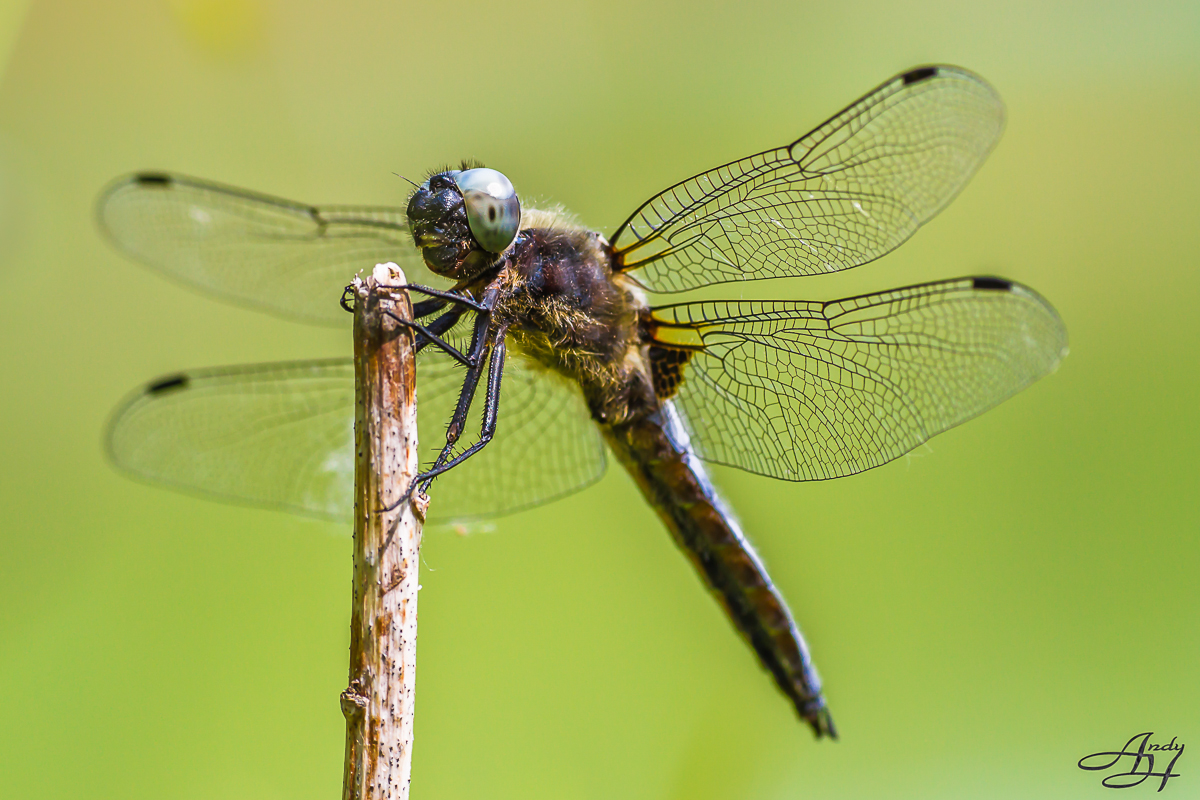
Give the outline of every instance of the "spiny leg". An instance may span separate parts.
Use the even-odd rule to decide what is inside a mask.
[[[425,346],[432,343],[456,360],[468,367],[473,366],[470,357],[464,355],[457,349],[442,339],[440,335],[447,332],[456,325],[466,309],[459,307],[451,309],[427,326],[405,319],[390,312],[383,312],[398,324],[417,332],[416,352],[420,352]]]
[[[381,288],[402,289],[427,295],[432,299],[413,304],[413,315],[416,320],[437,312],[446,306],[453,304],[453,308],[445,313],[432,323],[424,327],[417,323],[389,314],[396,322],[422,334],[417,344],[417,353],[429,343],[435,344],[450,356],[469,367],[475,363],[439,337],[450,330],[458,321],[466,310],[473,310],[483,315],[490,315],[491,304],[486,296],[483,301],[478,302],[469,296],[413,284],[403,284]],[[477,343],[473,341],[472,348]]]
[[[432,468],[416,476],[399,500],[384,510],[389,511],[408,501],[419,486],[423,492],[427,491],[434,477],[454,467],[481,450],[493,439],[497,424],[500,390],[506,353],[502,331],[498,341],[493,348],[489,364],[489,376],[480,439],[459,455],[450,457],[459,437],[477,387],[482,365],[482,359],[478,366],[469,370],[454,418],[448,431],[446,444]],[[388,547],[398,526],[399,516],[393,523],[380,550],[380,555]]]
[[[468,295],[459,294],[452,291],[445,291],[414,284],[401,284],[399,285],[380,285],[379,288],[388,289],[402,289],[425,295],[432,299],[414,304],[414,318],[419,319],[434,313],[450,303],[477,311],[486,311],[490,308],[484,303],[475,300]],[[340,302],[341,307],[349,313],[353,313],[353,305],[358,292],[354,284],[345,286]]]
[[[489,335],[490,315],[481,313],[477,316],[472,339],[470,353],[464,360],[467,370],[456,408],[447,429],[447,442],[434,466],[441,465],[461,436],[485,363],[485,357],[493,338]],[[426,475],[422,473],[415,477],[401,497],[381,510],[390,511],[407,501]]]
[[[461,294],[451,291],[440,290],[414,284],[402,284],[400,285],[382,285],[378,288],[395,289],[402,289],[421,294],[466,307],[476,311],[486,311],[491,310],[486,304],[475,300],[468,295]]]
[[[414,319],[420,319],[433,314],[439,311],[448,305],[448,301],[438,298],[418,302],[413,304],[413,315]]]
[[[492,349],[480,439],[457,456],[450,458],[453,446],[457,442],[458,436],[454,436],[454,442],[448,442],[432,468],[417,477],[423,491],[427,490],[434,477],[447,471],[481,450],[493,439],[496,429],[501,385],[506,354],[506,346],[502,337]]]

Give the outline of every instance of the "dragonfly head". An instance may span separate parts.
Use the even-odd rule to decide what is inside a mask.
[[[413,193],[407,209],[410,227],[416,244],[422,251],[425,262],[434,273],[458,280],[470,279],[494,265],[515,240],[520,225],[521,207],[513,186],[501,172],[485,168],[462,169],[435,173]]]

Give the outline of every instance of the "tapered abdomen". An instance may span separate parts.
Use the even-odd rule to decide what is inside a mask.
[[[614,453],[624,465],[733,622],[800,714],[812,727],[817,736],[836,738],[836,731],[822,695],[819,680],[802,637],[788,609],[739,526],[718,495],[688,443],[687,436],[673,407],[666,401],[658,412],[618,426],[601,426]]]

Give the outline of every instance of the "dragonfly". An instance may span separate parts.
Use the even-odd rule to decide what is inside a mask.
[[[411,325],[418,345],[419,440],[437,443],[419,478],[424,487],[437,476],[430,520],[472,520],[513,512],[579,491],[601,478],[609,451],[625,468],[752,650],[817,738],[838,736],[817,672],[795,618],[704,466],[719,464],[787,481],[826,480],[878,467],[996,404],[1055,370],[1067,351],[1066,328],[1052,306],[1031,288],[994,276],[970,276],[828,301],[752,300],[654,302],[650,299],[716,284],[833,273],[873,261],[901,244],[957,196],[997,143],[1004,124],[1004,104],[987,81],[961,68],[941,65],[914,68],[888,80],[795,141],[703,171],[646,200],[606,238],[561,209],[524,207],[506,175],[474,163],[434,172],[398,207],[308,205],[176,174],[143,172],[119,179],[103,192],[97,210],[101,228],[120,250],[182,284],[235,303],[312,324],[349,325],[338,297],[355,274],[384,261],[400,265],[416,297]],[[216,497],[344,521],[352,514],[354,377],[347,358],[202,369],[165,376],[135,390],[113,413],[105,441],[113,464],[135,477]]]

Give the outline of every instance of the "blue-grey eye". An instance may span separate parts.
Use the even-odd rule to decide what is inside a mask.
[[[514,188],[508,178],[498,171],[486,168],[477,168],[456,173],[454,180],[462,193],[470,229],[477,243],[485,250],[492,253],[501,253],[512,243],[518,233],[521,215],[521,207]]]

